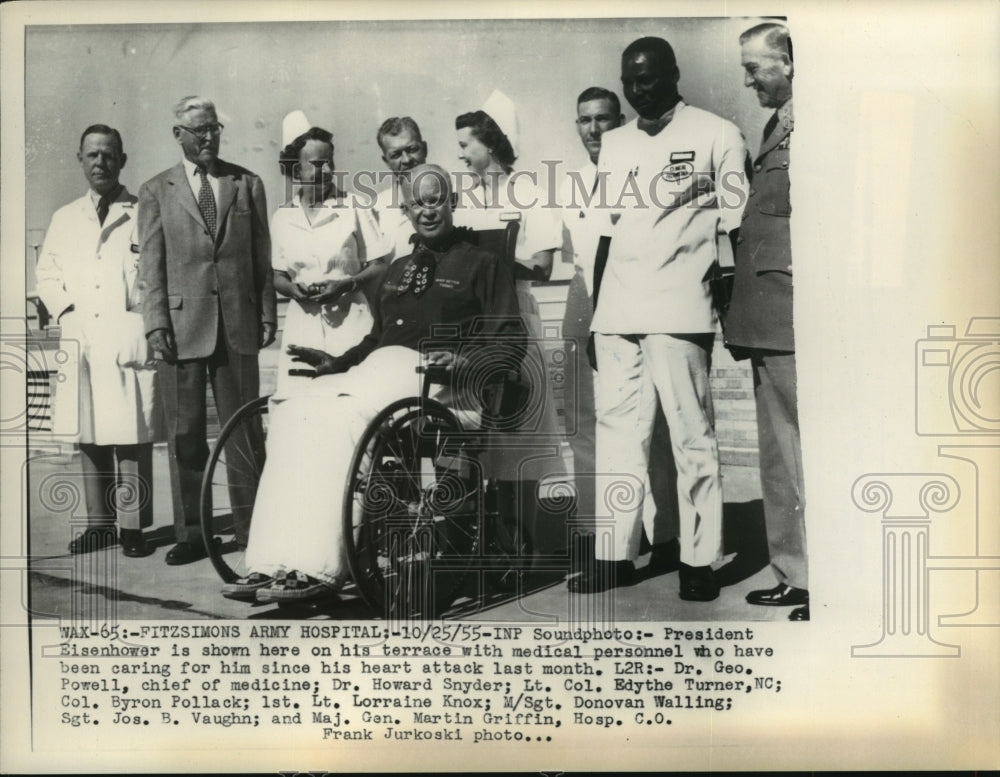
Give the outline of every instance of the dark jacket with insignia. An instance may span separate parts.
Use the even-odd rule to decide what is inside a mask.
[[[794,351],[793,320],[793,283],[790,235],[790,195],[789,166],[790,140],[793,127],[792,104],[790,100],[776,112],[776,121],[766,136],[748,174],[750,181],[749,195],[738,237],[735,256],[735,276],[731,302],[726,323],[726,345],[789,352]]]

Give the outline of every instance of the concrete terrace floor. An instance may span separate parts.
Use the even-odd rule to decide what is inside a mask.
[[[146,534],[157,549],[152,556],[136,559],[125,558],[118,547],[75,557],[66,552],[71,533],[69,517],[50,508],[59,501],[51,496],[43,506],[40,491],[49,475],[72,482],[78,477],[78,455],[34,452],[28,470],[26,503],[29,509],[27,574],[22,579],[21,600],[37,619],[159,620],[196,619],[316,619],[365,620],[379,617],[348,588],[336,598],[319,604],[283,608],[230,601],[219,595],[220,580],[208,559],[184,566],[167,566],[163,558],[173,543],[169,480],[165,446],[154,449],[154,525]],[[718,569],[723,588],[719,599],[709,603],[684,602],[677,597],[677,572],[647,577],[642,569],[649,557],[639,558],[639,583],[599,595],[573,595],[565,588],[566,559],[542,559],[524,576],[522,593],[482,599],[461,598],[445,617],[471,621],[535,622],[539,623],[659,621],[746,621],[785,620],[790,609],[750,606],[743,599],[748,591],[775,585],[768,566],[757,469],[743,466],[723,466],[725,556]]]

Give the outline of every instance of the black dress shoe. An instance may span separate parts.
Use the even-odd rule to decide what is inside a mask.
[[[116,545],[118,541],[114,526],[101,526],[99,527],[88,527],[78,536],[69,543],[68,550],[70,554],[77,555],[92,552]]]
[[[155,549],[146,542],[141,530],[131,529],[122,529],[120,532],[120,542],[122,546],[124,556],[134,558],[145,557],[151,555]]]
[[[207,553],[203,545],[187,542],[178,542],[166,555],[166,565],[183,565],[194,562],[207,557]]]
[[[807,605],[809,601],[808,590],[796,588],[780,582],[778,585],[771,589],[750,591],[746,596],[746,601],[751,604],[769,606],[792,606]]]
[[[577,593],[599,593],[617,587],[631,585],[634,581],[634,564],[630,561],[612,561],[594,560],[580,575],[569,580],[567,587],[570,592]]]
[[[660,543],[652,546],[650,560],[646,567],[648,576],[657,576],[666,574],[676,571],[680,568],[680,551],[678,539],[674,539],[664,543]]]
[[[807,604],[802,606],[798,607],[791,611],[788,617],[790,621],[810,621],[809,605]]]
[[[680,587],[679,594],[681,599],[689,601],[712,601],[719,596],[720,589],[711,566],[690,566],[681,562],[679,570]]]

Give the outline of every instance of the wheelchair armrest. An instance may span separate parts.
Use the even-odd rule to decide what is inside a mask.
[[[433,365],[421,364],[416,367],[416,373],[424,375],[421,395],[425,399],[430,395],[430,385],[441,385],[450,386],[452,382],[453,369],[453,365]]]
[[[512,369],[491,373],[478,389],[478,398],[482,404],[484,413],[489,417],[502,417],[512,403],[515,407],[522,399],[518,392],[522,389],[519,371]],[[425,399],[430,395],[430,385],[439,385],[452,386],[455,372],[454,365],[422,365],[417,365],[416,372],[424,375],[422,395]]]

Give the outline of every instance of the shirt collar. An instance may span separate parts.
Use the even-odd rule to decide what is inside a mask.
[[[185,157],[182,157],[182,162],[185,168],[188,179],[194,178],[198,180],[198,165],[192,162]],[[208,167],[206,170],[209,178],[218,178],[212,171],[212,168]]]
[[[455,244],[465,241],[472,230],[466,227],[453,227],[451,233],[440,243],[432,247],[422,241],[419,235],[415,233],[410,237],[410,241],[413,246],[415,255],[418,249],[423,249],[437,256],[442,256],[448,252]]]
[[[323,200],[323,206],[335,207],[341,204],[343,197],[338,191],[334,190],[332,194]],[[297,207],[302,207],[301,186],[295,190],[293,197],[293,204]]]
[[[657,119],[652,119],[648,120],[641,117],[637,118],[637,128],[650,135],[656,135],[672,121],[678,111],[686,105],[681,98],[672,107]]]
[[[339,218],[343,209],[344,204],[342,195],[336,191],[323,201],[322,207],[314,207],[310,214],[312,221],[306,217],[301,198],[301,190],[297,190],[293,195],[293,203],[298,213],[298,218],[290,223],[302,229],[314,230]]]
[[[790,131],[792,131],[794,127],[794,120],[792,98],[789,98],[776,112],[778,120],[782,127]]]
[[[117,201],[123,192],[125,187],[120,182],[117,187],[109,198],[108,200],[109,204]],[[88,189],[88,193],[90,197],[90,200],[96,209],[99,206],[102,196],[92,189]]]

